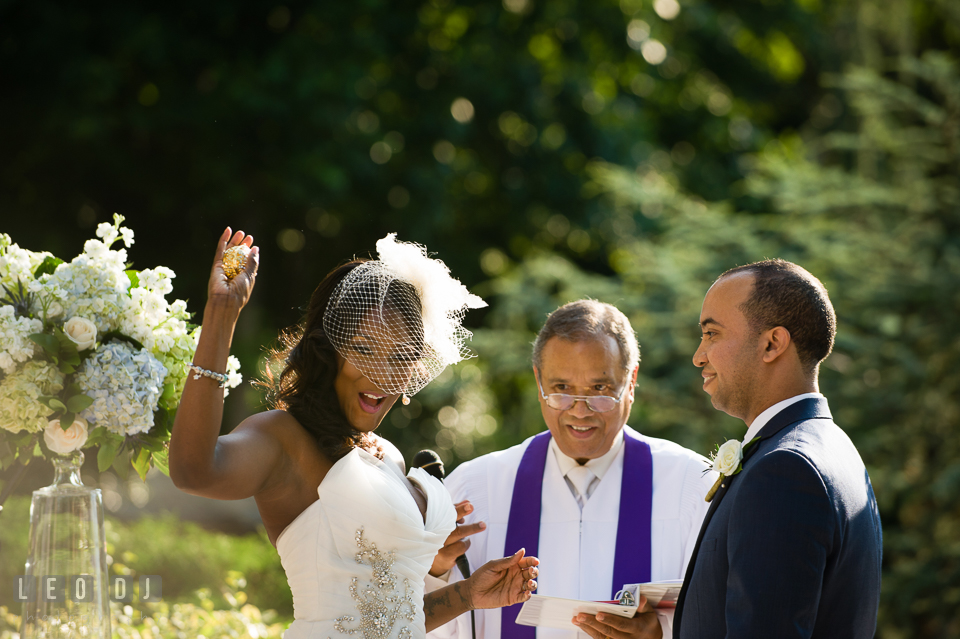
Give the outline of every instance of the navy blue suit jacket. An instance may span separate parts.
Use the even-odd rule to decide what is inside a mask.
[[[674,639],[824,638],[867,639],[874,637],[879,604],[882,543],[880,521],[873,490],[863,462],[849,438],[833,422],[825,399],[807,398],[785,408],[760,429],[760,438],[746,451],[741,473],[725,479],[708,511],[687,570],[674,621]]]

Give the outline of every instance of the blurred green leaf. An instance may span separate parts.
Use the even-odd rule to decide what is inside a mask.
[[[110,440],[102,440],[99,445],[97,460],[98,470],[102,473],[111,467],[115,459],[121,442]]]

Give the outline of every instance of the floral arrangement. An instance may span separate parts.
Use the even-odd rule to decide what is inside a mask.
[[[152,465],[167,474],[166,442],[199,338],[199,328],[190,323],[184,300],[167,301],[175,274],[165,266],[138,271],[128,268],[126,248],[112,248],[119,240],[128,249],[134,242],[133,231],[121,225],[125,218],[114,214],[114,224],[101,223],[81,254],[68,263],[47,252],[33,252],[15,245],[7,234],[0,235],[0,470],[18,463],[26,465],[32,458],[66,454],[96,445],[99,470],[130,463],[142,478]],[[226,388],[240,384],[239,362],[230,356]]]

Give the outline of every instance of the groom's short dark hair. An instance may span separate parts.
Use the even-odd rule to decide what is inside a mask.
[[[798,265],[781,259],[771,259],[733,268],[722,274],[718,280],[737,273],[749,273],[755,275],[753,292],[740,308],[753,328],[762,331],[781,325],[788,330],[796,347],[800,361],[808,370],[812,370],[829,355],[832,349],[836,332],[836,315],[826,289],[818,279]]]

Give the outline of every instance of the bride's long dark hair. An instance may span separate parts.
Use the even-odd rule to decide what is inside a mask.
[[[264,373],[268,404],[273,408],[287,411],[314,437],[323,453],[333,462],[347,454],[352,448],[360,447],[382,458],[382,450],[371,433],[364,433],[353,428],[342,411],[335,387],[335,382],[339,369],[336,350],[324,331],[323,320],[328,303],[338,284],[355,268],[368,260],[355,259],[344,263],[328,273],[312,294],[304,319],[297,325],[283,331],[279,339],[279,346],[271,351]],[[405,316],[414,313],[406,306],[392,303],[402,293],[409,295],[413,286],[395,279],[387,288],[383,306],[397,310]],[[422,327],[422,319],[418,317],[404,317],[405,325]]]

